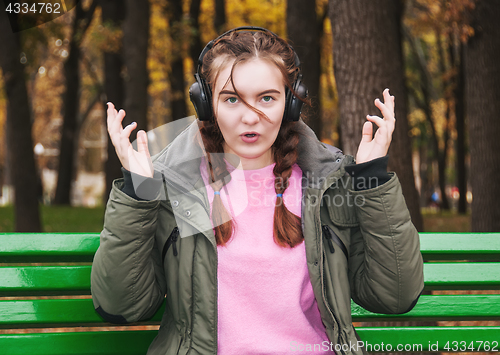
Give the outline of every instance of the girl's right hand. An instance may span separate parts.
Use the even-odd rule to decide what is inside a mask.
[[[115,148],[116,153],[123,167],[133,173],[148,177],[153,177],[153,167],[148,147],[146,131],[142,130],[138,131],[137,136],[137,152],[133,147],[130,141],[130,134],[137,126],[136,121],[123,128],[122,122],[126,114],[122,108],[117,112],[113,104],[109,101],[107,104],[107,128],[112,142]]]

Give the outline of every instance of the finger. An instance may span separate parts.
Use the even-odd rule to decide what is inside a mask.
[[[137,148],[139,153],[146,153],[149,157],[149,153],[147,136],[146,132],[144,130],[140,130],[137,134]]]
[[[375,106],[380,110],[385,120],[393,120],[394,118],[394,113],[387,105],[383,103],[377,98],[374,102]]]
[[[120,109],[117,113],[112,123],[112,128],[114,133],[120,134],[123,132],[123,128],[122,124],[123,120],[126,115],[126,112],[122,109]]]
[[[373,126],[371,122],[365,122],[362,129],[362,137],[361,142],[367,142],[365,143],[371,142],[373,134]]]
[[[378,116],[367,115],[366,118],[369,121],[375,123],[378,127],[382,127],[380,126],[384,125],[384,119]]]
[[[114,107],[113,103],[109,102],[107,104],[107,122],[108,132],[113,121],[116,115],[116,111]]]
[[[384,104],[387,106],[392,113],[392,116],[394,116],[395,99],[394,96],[390,95],[389,89],[387,88],[386,88],[383,93],[384,100]]]
[[[131,123],[125,127],[124,127],[122,132],[121,133],[121,137],[123,138],[127,138],[128,141],[130,136],[130,135],[132,131],[136,128],[137,124],[136,122],[133,122]]]

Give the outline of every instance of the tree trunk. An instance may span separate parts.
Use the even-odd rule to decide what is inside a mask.
[[[112,102],[118,108],[124,108],[124,87],[122,75],[123,63],[122,44],[117,52],[104,51],[104,73],[106,102]],[[105,173],[106,189],[102,200],[107,201],[110,192],[112,187],[112,183],[114,179],[121,177],[121,164],[117,156],[109,135],[107,135],[108,140],[107,147],[107,158],[105,162]],[[125,16],[125,6],[122,0],[100,0],[102,12],[102,21],[114,27],[120,27]],[[107,126],[105,114],[103,123]]]
[[[309,1],[297,0],[287,0],[287,34],[293,47],[300,58],[304,84],[308,87],[309,95],[312,105],[312,107],[305,106],[303,111],[306,121],[320,139],[322,138],[322,127],[319,96],[321,69],[321,52],[320,43],[323,30],[323,19],[319,19],[316,12],[316,0]]]
[[[226,22],[226,15],[225,0],[215,0],[215,10],[214,27],[216,31],[216,33],[220,34],[225,30]]]
[[[192,36],[190,40],[190,56],[193,62],[193,70],[196,71],[198,64],[198,59],[203,49],[201,38],[201,34],[199,22],[201,0],[191,0],[189,11],[190,24]]]
[[[184,56],[183,45],[184,39],[182,35],[182,21],[183,17],[182,4],[182,0],[169,0],[166,14],[168,19],[172,45],[173,43],[172,54],[171,71],[169,76],[170,80],[171,96],[171,121],[183,118],[187,116],[186,98],[185,91],[184,66]]]
[[[135,141],[138,130],[147,130],[148,96],[148,89],[149,79],[147,65],[148,44],[149,38],[150,6],[148,1],[126,0],[126,15],[123,24],[123,33],[124,63],[126,71],[125,82],[125,100],[124,104],[126,116],[123,122],[123,127],[133,122],[137,122],[137,129],[133,131],[130,137],[131,142]]]
[[[38,199],[39,195],[38,175],[33,150],[31,111],[27,92],[23,66],[20,62],[20,52],[19,35],[12,32],[8,18],[5,13],[3,5],[0,5],[1,12],[0,17],[0,65],[2,69],[7,101],[6,135],[8,148],[6,153],[10,155],[8,161],[12,164],[9,168],[11,173],[10,177],[15,191],[15,232],[41,232],[40,216]]]
[[[444,148],[441,151],[437,146],[438,168],[438,175],[441,194],[441,209],[446,211],[450,210],[450,205],[448,197],[446,193],[446,170],[448,158],[448,151],[450,132],[452,128],[451,125],[451,116],[452,92],[449,87],[450,85],[450,79],[447,74],[445,59],[445,51],[442,36],[439,30],[436,30],[436,36],[438,44],[438,59],[441,77],[442,77],[442,94],[446,104],[445,117],[445,125],[442,139]]]
[[[332,0],[330,4],[330,16],[334,38],[334,71],[338,90],[342,137],[342,146],[345,153],[355,155],[362,135],[362,127],[367,114],[381,115],[373,103],[374,98],[381,97],[383,89],[389,88],[392,95],[396,97],[395,115],[396,125],[389,153],[389,167],[396,172],[401,182],[404,195],[414,224],[418,230],[422,231],[422,220],[419,203],[419,197],[415,186],[412,163],[411,146],[407,117],[407,99],[403,66],[401,30],[402,3],[396,0],[373,1],[365,0],[354,0],[350,1]]]
[[[473,196],[472,205],[472,217],[471,228],[473,232],[500,232],[500,185],[497,180],[500,175],[500,123],[498,119],[500,115],[500,40],[500,1],[478,1],[473,12],[475,34],[468,42],[465,55],[466,96],[468,100],[466,107],[466,111],[469,121],[469,129],[471,164],[471,184]]]
[[[463,214],[467,214],[467,176],[465,160],[466,160],[466,149],[465,126],[465,97],[464,93],[465,89],[464,74],[464,58],[463,60],[464,47],[462,43],[459,43],[457,52],[454,57],[455,66],[457,69],[457,73],[455,82],[454,93],[456,128],[457,133],[456,144],[456,158],[457,180],[457,185],[459,193],[458,208],[458,213]],[[451,51],[454,52],[453,48]]]
[[[76,5],[71,38],[69,45],[69,56],[64,64],[65,86],[66,90],[63,96],[63,103],[64,107],[60,146],[57,185],[53,203],[59,205],[69,205],[71,196],[72,184],[76,174],[76,155],[79,139],[78,135],[79,129],[78,121],[80,105],[80,77],[79,64],[81,51],[80,50],[80,45],[92,18],[96,5],[94,1],[88,11],[83,10],[81,2]]]

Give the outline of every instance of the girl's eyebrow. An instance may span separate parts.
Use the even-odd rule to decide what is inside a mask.
[[[223,90],[221,91],[220,91],[219,95],[225,95],[223,94],[232,95],[237,95],[236,92],[229,90]]]
[[[258,96],[262,96],[262,95],[274,93],[275,94],[280,94],[280,91],[275,89],[268,89],[270,90],[266,90],[260,93]]]
[[[280,94],[280,91],[275,89],[268,89],[270,90],[266,90],[258,94],[258,96],[262,96],[263,95],[272,93],[276,94]],[[225,95],[223,94],[231,95],[235,95],[237,96],[236,92],[229,90],[224,90],[220,91],[219,95]]]

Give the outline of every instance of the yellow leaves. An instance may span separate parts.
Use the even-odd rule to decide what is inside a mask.
[[[464,43],[474,32],[470,24],[469,12],[474,8],[476,0],[417,0],[407,3],[405,23],[411,29],[413,34],[418,37],[426,33],[437,31],[446,36],[454,34]]]
[[[264,27],[272,31],[281,35],[286,35],[286,0],[269,0],[265,1],[261,0],[227,0],[226,6],[229,22],[228,27],[231,28],[246,25],[250,25]]]

